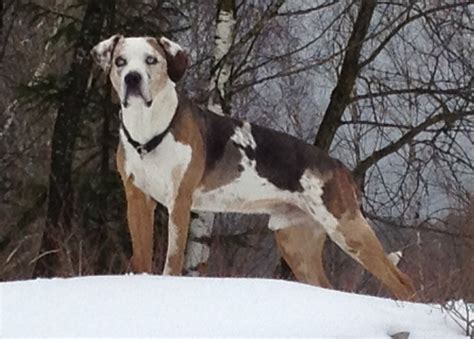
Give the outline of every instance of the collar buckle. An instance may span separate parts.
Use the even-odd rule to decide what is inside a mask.
[[[141,157],[145,156],[148,152],[146,148],[145,149],[145,145],[141,144],[137,146],[136,149],[137,152],[140,156]]]

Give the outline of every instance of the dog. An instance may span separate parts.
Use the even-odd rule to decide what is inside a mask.
[[[411,280],[388,259],[380,243],[360,210],[360,192],[349,171],[341,162],[330,157],[321,150],[286,134],[245,122],[221,116],[201,108],[176,91],[175,84],[183,75],[188,65],[188,57],[181,46],[167,38],[129,37],[115,35],[95,46],[91,52],[94,58],[108,75],[121,103],[120,141],[117,153],[117,167],[124,185],[127,199],[127,217],[133,246],[132,269],[137,272],[150,272],[152,263],[154,210],[157,202],[163,204],[169,211],[167,252],[163,275],[181,275],[191,210],[217,212],[262,213],[270,215],[268,226],[274,233],[279,250],[299,281],[323,287],[331,287],[323,269],[322,250],[327,235],[345,252],[378,278],[398,299],[414,298],[415,290]]]

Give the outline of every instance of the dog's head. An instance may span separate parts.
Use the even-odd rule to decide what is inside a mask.
[[[126,38],[121,35],[115,35],[101,42],[92,49],[91,53],[96,61],[109,75],[112,83],[122,103],[126,107],[134,100],[142,103],[148,107],[152,104],[154,98],[166,84],[169,79],[175,83],[183,76],[188,64],[188,57],[179,45],[164,37],[157,39],[149,37],[132,37]]]

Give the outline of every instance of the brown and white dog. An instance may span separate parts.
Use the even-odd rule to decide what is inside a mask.
[[[165,38],[157,39],[145,37],[126,38],[116,35],[96,45],[92,52],[95,59],[110,76],[111,82],[121,101],[121,117],[120,142],[117,154],[117,163],[126,191],[128,220],[133,246],[132,266],[135,271],[150,272],[152,262],[154,209],[157,201],[167,207],[169,212],[169,237],[164,274],[179,275],[182,271],[191,210],[218,212],[265,213],[271,215],[268,227],[274,231],[278,247],[299,281],[330,288],[322,263],[322,248],[327,235],[348,254],[381,280],[397,298],[410,299],[415,293],[411,280],[389,260],[370,226],[360,211],[360,196],[350,172],[343,164],[316,148],[288,135],[248,123],[221,116],[199,108],[176,91],[175,84],[182,76],[188,64],[187,56],[179,45]]]

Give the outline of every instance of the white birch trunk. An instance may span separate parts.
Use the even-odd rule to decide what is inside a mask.
[[[214,214],[207,212],[200,212],[197,218],[193,218],[190,225],[184,268],[185,274],[189,276],[199,276],[207,272],[207,267],[210,251],[210,240],[211,238],[214,220]]]
[[[193,276],[198,276],[207,271],[207,267],[210,251],[210,241],[215,217],[213,213],[204,212],[200,212],[198,218],[192,219],[189,234],[185,262],[185,274]],[[213,62],[211,69],[215,67],[229,51],[233,41],[235,23],[234,16],[234,5],[233,0],[220,0],[219,9],[216,26],[215,43]],[[209,91],[210,95],[208,103],[208,109],[218,114],[224,115],[224,111],[221,102],[221,98],[225,98],[225,88],[230,76],[231,66],[230,62],[223,62],[217,70],[211,74],[211,78],[209,86]]]
[[[211,79],[209,85],[209,94],[208,109],[220,115],[224,115],[224,111],[221,103],[221,99],[225,98],[225,84],[229,81],[231,70],[231,63],[223,60],[223,59],[229,51],[232,45],[233,40],[235,23],[233,11],[222,6],[218,14],[217,20],[213,63],[212,68],[220,62],[223,62],[217,70],[211,74]]]

